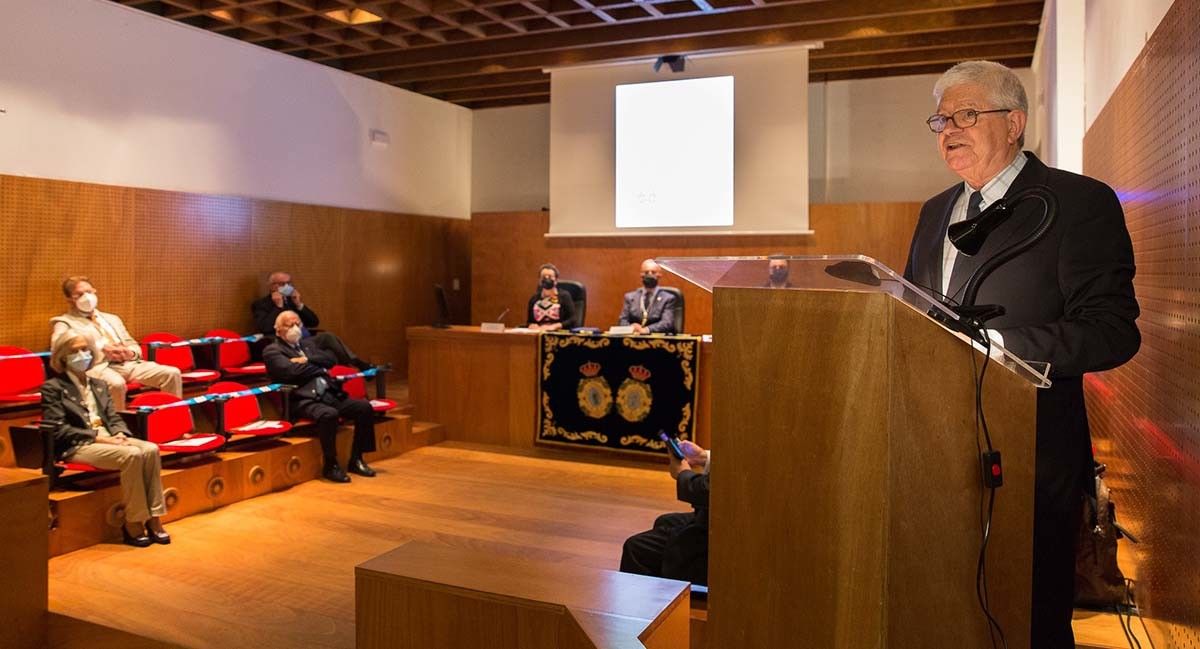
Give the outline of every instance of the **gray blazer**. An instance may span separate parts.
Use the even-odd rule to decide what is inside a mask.
[[[44,420],[60,422],[54,430],[54,454],[59,460],[69,456],[76,448],[93,443],[97,433],[90,428],[88,410],[76,385],[67,376],[55,376],[48,379],[41,387],[41,402]],[[113,435],[123,434],[129,437],[134,437],[114,405],[105,382],[88,377],[88,384],[95,397],[103,425]]]
[[[671,293],[657,289],[647,291],[644,287],[624,294],[624,303],[619,321],[619,325],[641,324],[643,319],[642,296],[646,291],[646,325],[651,333],[677,333],[674,318],[675,295]]]

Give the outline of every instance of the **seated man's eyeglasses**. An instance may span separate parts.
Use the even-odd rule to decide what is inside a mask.
[[[949,122],[953,121],[956,127],[963,129],[971,127],[975,125],[980,115],[1003,112],[1004,113],[1011,112],[1012,109],[999,109],[987,110],[964,109],[953,112],[953,114],[948,116],[939,114],[935,114],[929,117],[926,122],[932,132],[936,133],[940,133],[945,129]]]

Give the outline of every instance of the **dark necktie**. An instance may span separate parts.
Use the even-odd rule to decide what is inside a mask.
[[[976,217],[980,214],[980,207],[982,200],[981,192],[975,190],[969,198],[966,215],[966,220],[970,220]]]
[[[951,280],[948,286],[948,293],[953,297],[957,297],[957,293],[961,288],[966,279],[962,277],[964,264],[963,255],[958,253],[952,266]],[[965,220],[970,220],[976,218],[981,212],[980,207],[982,200],[982,195],[980,191],[974,191],[970,196],[968,202],[966,216]],[[953,245],[948,238],[943,245],[949,246]]]

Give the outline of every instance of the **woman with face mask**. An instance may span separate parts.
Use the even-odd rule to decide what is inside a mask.
[[[528,328],[537,330],[550,331],[562,329],[569,329],[575,326],[575,306],[570,294],[557,288],[558,270],[553,264],[542,264],[539,270],[539,283],[538,290],[529,300],[527,311]]]
[[[106,382],[86,376],[86,372],[94,362],[87,339],[78,333],[68,332],[55,341],[51,350],[50,365],[55,374],[44,383],[41,389],[43,421],[54,423],[54,452],[56,459],[88,464],[103,469],[119,470],[125,521],[122,531],[124,543],[138,547],[170,543],[170,537],[163,528],[160,517],[166,513],[161,480],[161,464],[158,447],[152,443],[134,438],[115,407]]]

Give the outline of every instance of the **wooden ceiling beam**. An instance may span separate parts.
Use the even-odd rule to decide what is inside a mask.
[[[560,28],[570,28],[571,24],[557,15],[551,12],[539,4],[538,0],[526,0],[519,3],[524,7],[530,11],[548,20]]]
[[[617,22],[615,18],[606,12],[599,8],[589,0],[573,0],[577,5],[593,14],[604,22],[609,24],[613,24]]]
[[[902,52],[872,53],[825,57],[811,57],[810,62],[810,72],[825,73],[894,67],[940,64],[946,67],[965,60],[985,59],[990,60],[1019,58],[1033,52],[1036,40],[1022,42],[987,44],[975,44],[960,46],[932,48]]]
[[[459,105],[474,110],[502,107],[507,107],[523,105],[544,104],[549,102],[550,98],[549,94],[535,95],[517,98],[497,99],[467,102],[459,102]]]
[[[345,70],[360,72],[410,66],[439,61],[451,61],[518,53],[574,49],[618,43],[634,43],[728,32],[791,28],[800,36],[784,42],[833,40],[861,35],[874,35],[970,27],[982,24],[1005,24],[1041,21],[1042,0],[998,0],[1004,4],[980,6],[985,0],[843,0],[837,4],[822,0],[798,5],[769,6],[752,10],[550,32],[471,43],[415,48],[399,54],[392,53],[364,55],[347,59]],[[913,14],[912,7],[925,9]]]
[[[924,64],[893,66],[882,68],[866,68],[862,69],[824,72],[810,70],[810,82],[825,82],[861,79],[931,74],[939,74],[946,71],[948,67],[947,63]],[[1011,68],[1026,68],[1032,65],[1032,55],[1000,59],[993,60]]]
[[[481,101],[491,99],[512,98],[543,95],[549,94],[550,88],[550,83],[539,83],[489,88],[479,88],[444,92],[430,95],[436,98],[451,102]]]
[[[549,75],[538,69],[492,74],[468,77],[461,77],[437,80],[405,85],[404,88],[421,94],[429,94],[454,90],[463,90],[475,88],[486,88],[549,81]]]
[[[850,28],[857,21],[846,21],[850,24],[830,25],[839,32],[829,31],[823,33],[811,26],[788,27],[681,38],[669,38],[665,40],[591,47],[582,49],[516,54],[465,61],[441,62],[382,71],[378,79],[387,83],[408,83],[442,78],[466,76],[596,62],[648,58],[669,54],[690,53],[818,40],[825,40],[827,47],[834,40],[846,40],[856,43],[871,39],[855,39],[844,35],[856,31]],[[947,19],[944,24],[934,26],[932,32],[964,33],[963,26]],[[908,25],[915,32],[896,36],[925,34],[930,25],[927,21],[924,25]],[[903,29],[902,20],[888,26],[895,30]],[[821,56],[821,50],[813,50],[813,59]],[[998,24],[995,28],[1008,28],[1006,24]],[[986,31],[986,25],[977,25],[981,30]]]

